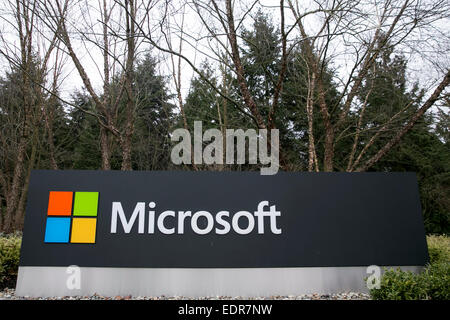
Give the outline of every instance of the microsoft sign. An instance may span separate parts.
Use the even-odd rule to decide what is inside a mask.
[[[398,266],[415,270],[426,264],[428,257],[416,178],[412,173],[281,173],[266,177],[256,172],[182,172],[58,171],[32,171],[28,198],[17,288],[17,294],[33,296],[102,294],[107,295],[188,295],[192,296],[297,294],[305,292],[364,291],[367,266]],[[77,266],[81,271],[81,286],[74,289],[66,287],[68,266]]]
[[[236,233],[245,235],[251,233],[255,227],[255,216],[257,220],[257,233],[264,234],[264,222],[265,217],[269,218],[270,226],[270,231],[274,234],[281,234],[282,230],[277,227],[277,217],[281,216],[281,212],[276,211],[276,205],[270,206],[270,210],[265,211],[263,207],[269,207],[269,201],[261,201],[258,205],[254,215],[250,212],[246,211],[239,211],[230,218],[230,212],[224,210],[220,211],[213,216],[210,212],[203,210],[195,212],[183,210],[177,212],[172,210],[168,210],[161,212],[156,220],[156,227],[158,231],[163,234],[183,234],[186,224],[185,220],[190,219],[189,225],[194,233],[200,235],[208,234],[212,232],[223,235],[229,233],[231,230]],[[112,202],[111,227],[111,233],[117,233],[118,217],[125,233],[130,233],[135,222],[138,216],[138,233],[145,234],[146,206],[146,202],[138,202],[132,214],[128,220],[124,212],[121,202]],[[148,212],[148,224],[147,233],[151,234],[155,233],[155,212],[156,202],[151,202],[147,205],[150,209]],[[199,227],[202,217],[206,223],[204,227]],[[173,220],[169,227],[166,225],[165,220]],[[241,228],[239,222],[245,220],[245,227]]]

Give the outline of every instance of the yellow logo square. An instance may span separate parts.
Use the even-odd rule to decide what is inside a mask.
[[[92,218],[73,218],[72,225],[71,239],[70,242],[73,243],[95,243],[96,229],[96,220],[98,219]]]

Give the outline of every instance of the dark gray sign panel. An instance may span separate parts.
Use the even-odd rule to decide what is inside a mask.
[[[20,266],[138,267],[143,268],[245,268],[378,266],[423,266],[428,262],[428,256],[416,178],[414,173],[279,173],[273,176],[262,176],[257,172],[184,172],[58,171],[37,170],[31,173],[21,254]],[[265,200],[267,205],[259,211],[265,212],[261,218],[257,218],[258,205]],[[267,213],[272,205],[272,212],[280,212],[271,216]]]

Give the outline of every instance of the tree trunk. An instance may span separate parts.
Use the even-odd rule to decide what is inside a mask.
[[[133,0],[125,0],[126,20],[127,48],[127,56],[125,82],[127,95],[126,114],[126,123],[124,133],[119,137],[122,149],[122,165],[121,170],[132,170],[131,154],[132,150],[131,146],[132,144],[132,139],[134,128],[134,110],[135,106],[134,87],[133,81],[134,79],[134,74],[135,44],[135,8]]]
[[[53,112],[47,109],[46,103],[45,102],[42,108],[42,109],[44,116],[45,125],[47,130],[47,140],[49,151],[50,163],[51,167],[54,171],[58,169],[55,153],[54,137],[53,130]],[[54,99],[50,99],[50,104],[53,105]]]
[[[122,163],[121,170],[127,171],[128,170],[132,170],[131,155],[131,135],[129,134],[125,134],[125,137],[121,138],[122,158]]]
[[[323,170],[326,172],[333,172],[334,148],[334,129],[331,123],[330,114],[329,116],[328,109],[326,103],[325,96],[325,92],[323,87],[322,78],[319,74],[318,82],[319,100],[319,104],[321,112],[325,127],[324,153]],[[319,69],[316,66],[314,69],[315,70]]]
[[[236,31],[234,23],[234,18],[232,8],[231,0],[226,0],[226,11],[229,35],[228,36],[231,47],[233,63],[234,65],[241,94],[245,104],[255,119],[260,130],[261,129],[265,129],[266,127],[258,108],[248,88],[244,75],[244,71],[240,57],[238,47]]]
[[[19,202],[20,196],[20,186],[23,173],[23,169],[26,149],[27,143],[27,136],[23,135],[19,141],[17,158],[16,158],[14,171],[10,193],[7,197],[7,203],[5,219],[5,232],[8,233],[13,232],[15,211],[17,210]]]
[[[109,170],[111,169],[110,162],[110,155],[109,138],[110,134],[107,129],[106,129],[102,127],[100,129],[100,143],[101,147],[102,165],[102,170]]]
[[[33,129],[32,143],[31,148],[32,148],[24,183],[22,189],[16,210],[14,220],[14,230],[22,230],[23,226],[25,211],[25,206],[29,183],[31,171],[33,169],[35,162],[37,153],[38,137],[38,127],[36,121],[33,121],[34,131]]]
[[[308,88],[308,92],[306,108],[307,113],[308,127],[308,171],[311,172],[313,171],[314,162],[315,158],[315,144],[314,140],[313,121],[313,107],[315,87],[315,79],[316,75],[313,71],[311,78]]]

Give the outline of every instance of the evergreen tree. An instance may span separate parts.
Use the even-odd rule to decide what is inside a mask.
[[[371,168],[371,171],[405,171],[416,172],[418,178],[424,218],[427,233],[448,233],[450,225],[449,215],[450,211],[449,195],[450,175],[450,150],[444,141],[440,140],[433,130],[434,115],[430,113],[424,116],[404,137],[399,144]],[[362,147],[373,135],[375,130],[396,116],[389,127],[375,142],[371,150],[377,150],[389,140],[393,131],[397,130],[419,107],[421,99],[424,93],[416,84],[408,91],[407,86],[406,68],[407,64],[403,56],[394,54],[391,48],[383,51],[365,82],[365,86],[361,93],[360,99],[363,100],[366,94],[370,91],[363,122]]]
[[[71,155],[69,160],[73,162],[68,166],[74,169],[96,170],[101,168],[101,153],[99,143],[100,128],[97,120],[92,116],[79,109],[87,110],[91,110],[95,107],[88,94],[80,92],[75,92],[72,97],[72,103],[80,108],[80,109],[73,107],[68,116],[72,135],[74,138],[71,142]]]
[[[147,54],[137,65],[135,73],[136,99],[136,119],[132,150],[133,154],[133,168],[139,170],[166,170],[170,165],[170,137],[169,135],[172,130],[175,117],[175,106],[169,102],[172,97],[167,87],[167,78],[157,74],[157,62],[151,55]]]

